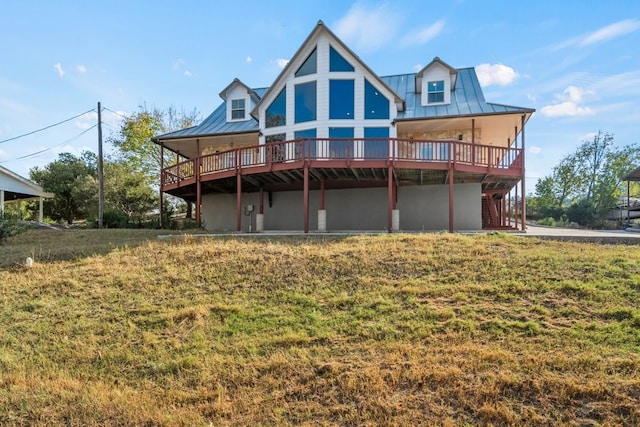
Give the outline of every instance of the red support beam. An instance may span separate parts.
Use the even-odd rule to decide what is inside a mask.
[[[241,169],[239,166],[238,158],[239,156],[239,150],[236,154],[236,182],[237,204],[236,208],[237,212],[237,219],[236,217],[237,225],[237,230],[238,232],[242,231],[242,188]]]
[[[304,208],[304,233],[309,233],[309,167],[307,162],[305,162],[304,169],[303,195],[304,201],[303,200]]]
[[[325,210],[325,181],[323,177],[320,182],[320,210]]]
[[[392,214],[394,204],[393,191],[393,166],[389,164],[388,169],[388,232],[392,234],[393,219]]]
[[[526,231],[525,221],[526,223],[526,216],[525,183],[525,117],[524,113],[521,117],[521,138],[522,160],[521,191],[522,208],[521,206],[522,212],[521,210],[522,217],[521,221],[522,231]]]
[[[453,234],[454,228],[454,178],[454,169],[453,164],[451,161],[449,164],[449,175],[448,173],[449,184],[448,188],[449,192],[449,227],[448,231]]]
[[[159,227],[163,229],[163,189],[165,184],[164,161],[164,145],[162,142],[160,145],[161,150],[160,157],[160,189],[159,193],[160,199],[159,207],[160,211],[159,222]]]
[[[201,179],[200,181],[201,166],[200,139],[196,139],[197,149],[197,156],[195,160],[195,168],[196,190],[196,223],[199,228],[201,225]]]
[[[472,164],[475,165],[476,163],[476,156],[475,137],[475,119],[472,119],[472,125],[471,129],[472,133],[471,141],[472,145]]]

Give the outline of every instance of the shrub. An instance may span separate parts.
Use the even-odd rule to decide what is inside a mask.
[[[4,242],[7,238],[23,231],[23,228],[18,225],[17,219],[1,212],[0,213],[0,243]]]
[[[555,221],[552,217],[548,217],[538,221],[539,226],[540,225],[549,226],[553,226],[555,225]]]

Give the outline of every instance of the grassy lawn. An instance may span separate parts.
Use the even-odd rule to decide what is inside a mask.
[[[130,230],[94,230],[86,231],[33,231],[12,238],[0,248],[0,425],[168,425],[398,425],[640,425],[640,250],[636,247],[546,241],[503,234],[466,236],[443,234],[335,237],[183,238],[156,240],[158,232]],[[20,266],[27,255],[36,259],[33,269]]]

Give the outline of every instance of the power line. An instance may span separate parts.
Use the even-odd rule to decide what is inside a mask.
[[[35,157],[43,153],[59,147],[64,145],[77,139],[86,133],[93,129],[97,127],[97,124],[83,131],[79,134],[56,145],[42,150],[9,160],[1,161],[0,163],[5,163],[11,161],[20,160]]]
[[[83,115],[91,112],[95,112],[95,108],[92,109],[77,115],[56,123],[37,130],[32,131],[21,135],[3,140],[0,141],[0,144],[21,138],[27,136],[37,133],[70,121]]]
[[[110,112],[119,116],[124,119],[128,119],[128,117],[118,112],[112,110],[106,107],[102,107],[103,110],[106,110]]]

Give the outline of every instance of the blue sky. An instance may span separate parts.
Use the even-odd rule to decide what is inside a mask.
[[[118,129],[119,114],[131,114],[141,107],[198,111],[203,119],[221,103],[218,93],[236,77],[253,87],[269,86],[320,19],[380,76],[417,71],[437,56],[454,67],[476,67],[488,101],[537,109],[526,129],[527,163],[527,192],[533,192],[536,180],[546,175],[559,160],[599,130],[613,133],[617,144],[624,145],[640,142],[640,2],[635,0],[549,1],[522,2],[462,0],[422,1],[255,1],[229,2],[197,1],[113,1],[103,2],[3,0],[0,25],[0,142],[47,126],[96,108],[98,100],[111,111],[103,112],[105,140]],[[47,165],[63,152],[97,151],[96,112],[92,112],[34,135],[0,143],[0,164],[26,177],[31,167]]]

